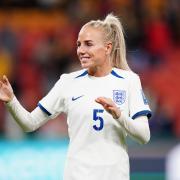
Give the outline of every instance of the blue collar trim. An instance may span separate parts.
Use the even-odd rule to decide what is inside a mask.
[[[81,74],[74,78],[76,78],[82,77],[88,74],[88,71],[87,70],[85,71]]]
[[[125,78],[119,75],[113,70],[111,72],[112,75],[118,78],[120,78],[124,79]]]
[[[118,78],[120,78],[124,79],[125,78],[119,75],[113,70],[111,72],[112,75]],[[88,74],[88,71],[86,69],[84,72],[76,77],[75,78],[83,77],[84,76]]]

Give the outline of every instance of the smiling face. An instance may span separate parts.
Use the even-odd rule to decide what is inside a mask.
[[[110,46],[106,43],[104,41],[104,34],[102,30],[100,29],[88,26],[85,26],[80,30],[77,42],[77,54],[81,63],[82,68],[87,68],[89,71],[111,68],[111,64],[109,60],[110,48]]]

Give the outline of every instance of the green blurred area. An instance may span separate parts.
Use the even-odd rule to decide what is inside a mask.
[[[0,179],[7,179],[14,180],[25,179],[32,180],[36,179],[51,180],[62,180],[64,167],[69,140],[67,139],[49,140],[35,139],[37,140],[14,141],[4,140],[0,139]],[[150,167],[155,167],[158,160],[158,158],[153,162],[151,158],[147,158],[148,155],[144,156],[144,158],[134,157],[132,158],[133,155],[130,151],[131,167],[131,180],[165,180],[165,170],[161,167],[159,170],[155,169],[147,169]],[[141,149],[147,152],[148,148],[153,154],[153,150],[150,144]],[[136,152],[136,146],[129,145]],[[159,147],[163,147],[162,142]],[[141,147],[138,147],[140,152]],[[147,148],[146,150],[144,148]]]
[[[131,180],[165,180],[165,174],[163,173],[132,173],[131,176]]]

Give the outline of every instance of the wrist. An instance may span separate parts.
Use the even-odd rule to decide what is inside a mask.
[[[121,111],[118,109],[115,114],[114,119],[119,119],[121,116]]]
[[[9,103],[12,102],[15,97],[14,93],[9,99],[4,102],[7,104]]]

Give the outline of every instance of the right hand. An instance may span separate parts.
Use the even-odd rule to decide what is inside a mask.
[[[4,74],[2,80],[0,80],[0,100],[1,100],[7,103],[8,102],[9,102],[13,99],[14,95],[12,87],[7,78]]]
[[[98,97],[95,101],[103,106],[106,111],[111,114],[114,119],[118,119],[121,115],[121,111],[120,110],[112,100],[111,98],[102,97]]]

